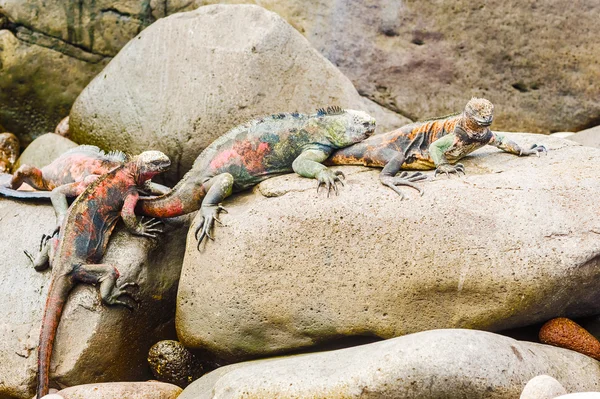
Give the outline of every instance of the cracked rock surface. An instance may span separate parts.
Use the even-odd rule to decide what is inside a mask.
[[[315,181],[291,174],[266,180],[252,191],[233,196],[223,203],[230,213],[219,216],[225,225],[215,227],[214,240],[202,245],[198,253],[193,231],[200,219],[196,218],[190,230],[178,294],[176,324],[180,340],[186,347],[206,349],[229,361],[265,356],[303,348],[349,336],[372,336],[387,338],[435,328],[472,328],[497,331],[543,322],[559,315],[570,317],[599,314],[597,287],[600,282],[600,212],[597,206],[599,150],[554,137],[526,134],[507,134],[521,145],[544,144],[549,148],[548,156],[520,158],[488,146],[464,160],[466,177],[449,179],[443,176],[418,184],[426,191],[422,197],[403,187],[410,199],[401,201],[396,194],[378,182],[378,171],[361,167],[339,167],[347,174],[346,187],[341,188],[339,196],[327,198],[323,190],[317,195]]]

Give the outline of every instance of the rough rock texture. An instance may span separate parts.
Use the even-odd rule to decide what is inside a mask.
[[[64,118],[63,118],[56,127],[54,133],[59,135],[63,137],[68,137],[69,135],[69,116],[68,116]]]
[[[497,105],[496,129],[538,132],[575,131],[596,125],[600,119],[600,85],[592,83],[600,81],[600,65],[598,61],[600,46],[595,29],[600,11],[600,3],[587,0],[555,0],[544,2],[508,2],[500,0],[462,0],[447,2],[372,0],[361,1],[343,0],[338,1],[216,0],[169,0],[171,9],[188,9],[211,3],[256,3],[280,14],[302,33],[327,58],[349,77],[361,94],[411,119],[421,119],[461,110],[471,96],[486,97]]]
[[[51,381],[68,386],[94,382],[146,379],[151,377],[146,361],[147,351],[156,340],[172,338],[173,309],[184,248],[186,228],[169,227],[171,232],[165,235],[160,244],[145,238],[134,237],[119,227],[112,237],[104,261],[115,264],[125,280],[136,281],[141,287],[135,293],[142,303],[133,311],[120,307],[107,307],[101,304],[97,288],[82,284],[78,285],[70,295],[59,326],[50,375]],[[29,398],[34,394],[39,330],[51,272],[37,273],[22,251],[36,252],[42,234],[50,232],[54,228],[55,216],[51,205],[35,205],[0,199],[0,282],[0,360],[0,397]]]
[[[70,149],[78,146],[78,144],[62,136],[52,133],[48,133],[38,137],[24,150],[14,167],[14,171],[22,165],[26,164],[40,168],[49,164],[60,155]]]
[[[85,86],[106,64],[105,60],[88,61],[71,57],[40,44],[36,44],[27,40],[21,40],[26,29],[20,27],[18,32],[0,29],[0,124],[20,138],[22,146],[28,144],[39,135],[54,129],[61,119],[68,115],[72,104],[79,93]],[[4,1],[0,0],[0,15]]]
[[[561,347],[579,352],[600,361],[600,341],[578,324],[567,318],[557,318],[551,320],[544,324],[540,330],[539,339],[543,343]]]
[[[97,384],[89,384],[71,387],[57,392],[65,399],[175,399],[181,393],[182,389],[174,385],[160,382],[151,381],[147,382],[117,382]]]
[[[312,47],[303,36],[276,14],[252,5],[215,5],[161,19],[131,41],[90,84],[77,99],[70,114],[71,137],[74,141],[97,145],[105,149],[116,149],[136,153],[152,148],[165,152],[173,162],[171,178],[188,170],[199,153],[216,138],[235,126],[255,117],[278,112],[314,112],[317,107],[332,105],[365,110],[378,120],[380,131],[388,130],[408,121],[361,97],[347,78]]]
[[[581,393],[576,393],[565,395],[560,396],[555,398],[556,399],[600,399],[600,392],[579,392]]]
[[[520,399],[552,399],[557,396],[567,394],[567,392],[560,382],[548,375],[541,375],[533,378],[527,383],[521,394]]]
[[[600,148],[600,125],[592,128],[580,131],[569,137],[568,139],[579,143],[583,145]]]
[[[239,398],[243,397],[292,399],[327,398],[451,398],[517,398],[528,380],[539,374],[547,374],[557,378],[569,391],[597,389],[600,385],[600,365],[594,360],[571,351],[533,343],[523,342],[491,333],[467,330],[434,330],[347,349],[244,363],[224,367],[206,375],[184,390],[178,399]]]
[[[163,340],[153,345],[150,349],[148,355],[148,362],[155,378],[163,382],[174,384],[181,387],[185,387],[197,379],[201,377],[204,372],[203,367],[195,356],[178,341],[170,340]]]
[[[191,228],[178,294],[177,325],[179,340],[187,347],[208,349],[229,360],[269,355],[347,336],[375,336],[387,338],[435,328],[460,327],[497,331],[534,324],[562,315],[569,316],[600,314],[597,288],[600,281],[600,212],[598,206],[600,150],[581,146],[566,140],[541,135],[507,134],[522,145],[543,144],[549,148],[548,156],[520,158],[488,146],[465,160],[466,178],[439,178],[421,184],[426,193],[420,198],[413,189],[404,188],[411,200],[401,202],[394,192],[378,183],[379,170],[356,167],[333,168],[343,170],[348,177],[338,197],[326,198],[324,193],[317,194],[314,181],[291,174],[266,180],[249,193],[234,196],[223,203],[230,213],[220,216],[225,225],[215,227],[215,242],[210,241],[197,252]]]
[[[6,133],[0,133],[0,173],[11,173],[13,166],[16,162],[20,154],[20,146],[18,138],[12,133],[4,132]]]

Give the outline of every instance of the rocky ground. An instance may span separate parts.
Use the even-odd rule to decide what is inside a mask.
[[[523,158],[485,147],[464,160],[466,177],[428,176],[423,197],[406,187],[407,201],[379,183],[378,170],[361,167],[339,167],[348,177],[338,197],[316,192],[314,181],[291,175],[276,177],[228,200],[214,239],[196,249],[194,214],[166,222],[161,240],[133,237],[120,226],[112,237],[105,260],[116,265],[125,279],[139,283],[139,305],[133,310],[102,306],[95,287],[83,285],[72,291],[59,327],[51,371],[52,399],[291,398],[514,398],[594,397],[583,392],[600,390],[600,308],[596,288],[600,282],[600,212],[598,208],[599,132],[597,126],[563,138],[522,133],[507,134],[520,145],[544,144],[549,153]],[[598,74],[592,59],[599,46],[589,28],[600,9],[584,2],[509,5],[498,2],[440,5],[368,2],[259,2],[274,13],[251,4],[202,6],[215,1],[85,2],[78,7],[53,2],[0,0],[0,130],[13,130],[27,146],[17,163],[41,167],[76,144],[92,144],[133,153],[155,148],[168,154],[175,165],[165,181],[170,184],[180,179],[203,148],[232,127],[255,116],[284,111],[310,112],[328,104],[364,110],[376,117],[380,133],[417,119],[461,109],[471,95],[485,95],[497,105],[494,127],[531,132],[575,131],[598,122],[597,85],[586,84]],[[51,205],[0,199],[0,392],[0,399],[27,399],[34,395],[38,336],[51,271],[36,273],[22,250],[36,251],[41,236],[55,226]],[[563,51],[546,54],[559,38]],[[531,37],[527,42],[512,44],[511,37]],[[71,118],[48,135],[65,115]]]

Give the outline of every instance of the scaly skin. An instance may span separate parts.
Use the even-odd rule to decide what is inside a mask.
[[[100,176],[124,164],[129,158],[123,153],[118,151],[106,153],[94,146],[81,145],[64,153],[48,165],[40,169],[27,165],[23,165],[13,174],[10,184],[10,188],[0,186],[0,194],[10,198],[30,200],[35,199],[50,199],[54,207],[57,217],[57,227],[61,225],[68,208],[67,198],[75,197],[82,193],[88,185]],[[162,194],[166,191],[158,185],[148,183],[146,188],[155,194]],[[34,192],[17,190],[24,182],[39,191]]]
[[[11,173],[14,163],[16,162],[20,152],[20,145],[19,141],[17,137],[11,133],[0,133],[0,173]]]
[[[324,184],[328,192],[338,190],[336,183],[341,181],[343,174],[329,169],[321,163],[335,150],[354,144],[368,137],[375,130],[375,120],[364,112],[347,110],[336,107],[330,107],[313,115],[294,114],[278,114],[252,121],[234,128],[211,144],[198,156],[192,168],[174,188],[170,193],[160,197],[149,199],[140,199],[136,210],[138,214],[161,218],[175,217],[200,209],[202,220],[196,230],[198,248],[204,237],[212,238],[210,231],[215,222],[219,223],[218,214],[224,209],[218,204],[232,193],[244,190],[255,185],[268,178],[293,171],[302,176],[318,180],[318,188]]]
[[[404,198],[404,196],[397,186],[403,185],[415,188],[422,194],[422,190],[413,183],[427,177],[419,172],[412,174],[404,172],[399,176],[395,176],[401,169],[416,170],[425,170],[436,169],[434,176],[439,173],[452,174],[465,173],[463,164],[452,165],[475,150],[489,144],[507,152],[520,156],[536,154],[547,151],[544,146],[533,145],[530,149],[524,149],[500,133],[493,133],[489,127],[493,120],[493,104],[486,99],[472,98],[461,114],[410,124],[390,132],[373,136],[368,139],[349,147],[336,151],[326,163],[332,165],[359,165],[384,168],[380,174],[380,181]]]
[[[38,399],[48,393],[50,359],[57,328],[64,305],[71,290],[77,283],[100,284],[100,290],[104,304],[118,304],[130,307],[128,303],[117,299],[123,295],[129,295],[123,288],[133,284],[127,283],[117,287],[116,282],[120,274],[112,264],[97,264],[102,259],[110,236],[120,216],[131,233],[154,238],[160,231],[153,220],[145,222],[137,220],[134,209],[139,196],[139,191],[147,180],[169,168],[171,162],[163,153],[156,151],[147,151],[95,180],[73,203],[68,212],[58,237],[47,241],[44,246],[41,257],[50,255],[53,274],[43,317],[38,350],[38,384],[37,395]]]

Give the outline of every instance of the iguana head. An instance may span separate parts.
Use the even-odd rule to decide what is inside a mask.
[[[335,146],[339,148],[345,147],[364,140],[374,133],[376,125],[375,119],[363,111],[347,110],[335,106],[324,109],[319,109],[316,116],[319,118],[319,124],[326,128],[326,135],[328,140]]]
[[[486,127],[491,125],[493,120],[493,115],[494,107],[492,103],[486,99],[473,97],[467,104],[464,111],[465,115],[471,123],[482,127]]]
[[[133,161],[135,162],[138,182],[142,183],[150,179],[156,175],[169,169],[171,163],[168,157],[163,153],[159,151],[145,151],[135,157]]]

